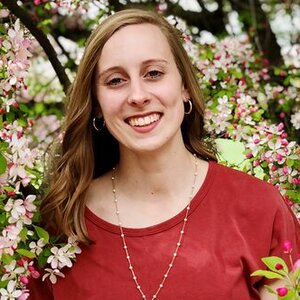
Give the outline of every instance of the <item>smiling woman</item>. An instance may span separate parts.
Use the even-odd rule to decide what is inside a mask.
[[[177,150],[183,146],[180,126],[183,120],[184,110],[183,101],[187,101],[190,97],[188,92],[183,83],[167,40],[165,36],[157,26],[150,24],[139,24],[124,27],[117,31],[104,45],[97,67],[97,72],[100,76],[96,86],[96,94],[99,104],[99,115],[104,117],[107,128],[119,143],[121,155],[127,157],[127,152],[144,153],[159,153],[162,147]],[[139,47],[140,43],[144,47]]]
[[[266,183],[242,173],[219,165],[215,161],[214,149],[204,142],[203,118],[204,104],[193,67],[181,43],[180,34],[160,16],[154,13],[141,10],[125,10],[111,16],[93,32],[89,40],[75,80],[70,91],[65,124],[65,134],[49,185],[49,190],[43,201],[42,210],[45,226],[64,237],[74,236],[81,242],[82,252],[74,266],[53,287],[47,282],[32,285],[32,299],[127,299],[244,299],[260,299],[260,289],[264,283],[261,277],[250,277],[251,273],[262,266],[260,257],[278,254],[282,242],[288,238],[295,246],[295,254],[298,250],[300,235],[299,225],[275,189]]]

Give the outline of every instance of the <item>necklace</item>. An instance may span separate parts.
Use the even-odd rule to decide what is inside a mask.
[[[151,299],[153,300],[157,299],[157,296],[163,287],[171,269],[174,267],[175,260],[178,255],[179,248],[182,244],[182,239],[185,232],[185,228],[187,223],[189,210],[190,210],[191,201],[193,197],[197,176],[198,163],[196,155],[194,153],[195,164],[194,177],[190,195],[189,198],[189,202],[186,208],[186,211],[181,230],[180,231],[179,238],[176,244],[175,251],[174,251],[166,272],[164,274],[162,280],[157,289],[155,293]],[[146,300],[147,298],[140,285],[133,267],[129,253],[120,217],[120,212],[118,206],[118,201],[116,193],[115,181],[116,175],[116,168],[112,168],[112,178],[111,176],[112,183],[112,190],[114,199],[115,207],[115,212],[117,217],[118,223],[120,230],[120,234],[122,241],[123,247],[131,274],[137,288],[142,298]]]

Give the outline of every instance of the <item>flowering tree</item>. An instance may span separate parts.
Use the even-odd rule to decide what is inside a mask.
[[[81,252],[74,238],[70,237],[68,243],[60,244],[57,238],[52,236],[40,226],[39,206],[41,199],[38,191],[42,183],[46,156],[52,141],[61,139],[59,131],[62,114],[62,101],[69,82],[68,77],[72,77],[72,69],[78,62],[80,46],[76,45],[72,54],[66,50],[54,33],[51,44],[46,35],[51,29],[49,21],[45,16],[50,15],[53,22],[68,14],[70,18],[71,26],[82,26],[82,31],[89,29],[110,11],[104,1],[95,1],[98,9],[96,15],[91,14],[88,2],[71,1],[25,1],[19,6],[15,1],[3,1],[9,8],[14,2],[14,12],[22,21],[26,27],[3,6],[0,7],[0,16],[4,22],[0,27],[0,179],[0,191],[0,291],[1,299],[26,299],[30,293],[26,287],[30,277],[37,278],[43,269],[43,279],[48,278],[55,284],[57,276],[64,276],[62,271],[63,267],[71,267],[76,255]],[[206,128],[209,136],[215,138],[219,151],[219,160],[223,163],[242,170],[269,182],[277,186],[284,198],[299,216],[300,191],[300,159],[299,136],[300,123],[299,106],[300,71],[292,65],[285,65],[271,68],[267,60],[259,56],[248,38],[228,37],[221,39],[210,45],[199,44],[181,19],[169,17],[169,21],[174,23],[183,33],[184,45],[198,71],[199,83],[207,101]],[[46,73],[38,67],[45,64],[49,59],[55,71]],[[240,157],[239,161],[228,158],[228,151],[239,151]],[[34,8],[30,20],[22,9],[29,5]],[[61,56],[61,61],[57,60],[56,50]],[[40,23],[34,22],[34,18],[39,19]],[[33,28],[38,24],[38,31]]]

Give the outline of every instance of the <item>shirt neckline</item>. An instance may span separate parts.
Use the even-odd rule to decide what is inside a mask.
[[[140,228],[131,228],[123,227],[123,231],[126,236],[144,236],[149,235],[156,234],[160,232],[165,231],[173,227],[182,222],[184,217],[186,213],[186,208],[185,208],[174,216],[167,220],[157,224],[148,227]],[[208,170],[202,185],[195,195],[191,201],[189,216],[194,212],[205,197],[209,190],[214,178],[214,174],[216,170],[217,163],[209,160]],[[108,232],[120,235],[120,230],[119,226],[108,222],[94,214],[88,207],[85,207],[85,218],[99,228],[103,229]]]

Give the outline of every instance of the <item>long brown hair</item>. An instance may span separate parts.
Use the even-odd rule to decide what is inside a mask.
[[[215,160],[214,150],[203,141],[204,133],[203,125],[204,103],[193,67],[187,54],[182,45],[180,33],[174,28],[161,16],[153,12],[128,8],[109,17],[94,30],[87,42],[84,55],[78,68],[77,74],[68,94],[66,109],[66,115],[64,123],[64,138],[57,155],[58,159],[53,162],[52,174],[48,184],[49,188],[42,203],[41,212],[46,225],[55,230],[57,234],[65,236],[75,235],[80,242],[89,242],[84,220],[85,202],[85,193],[92,180],[110,170],[119,161],[119,152],[118,143],[110,133],[105,129],[100,132],[93,130],[92,120],[99,108],[93,90],[96,67],[100,57],[103,46],[116,31],[125,26],[135,24],[149,23],[158,26],[167,39],[184,84],[189,92],[193,105],[193,110],[189,115],[185,115],[181,128],[183,138],[186,148],[204,159],[210,159]]]

